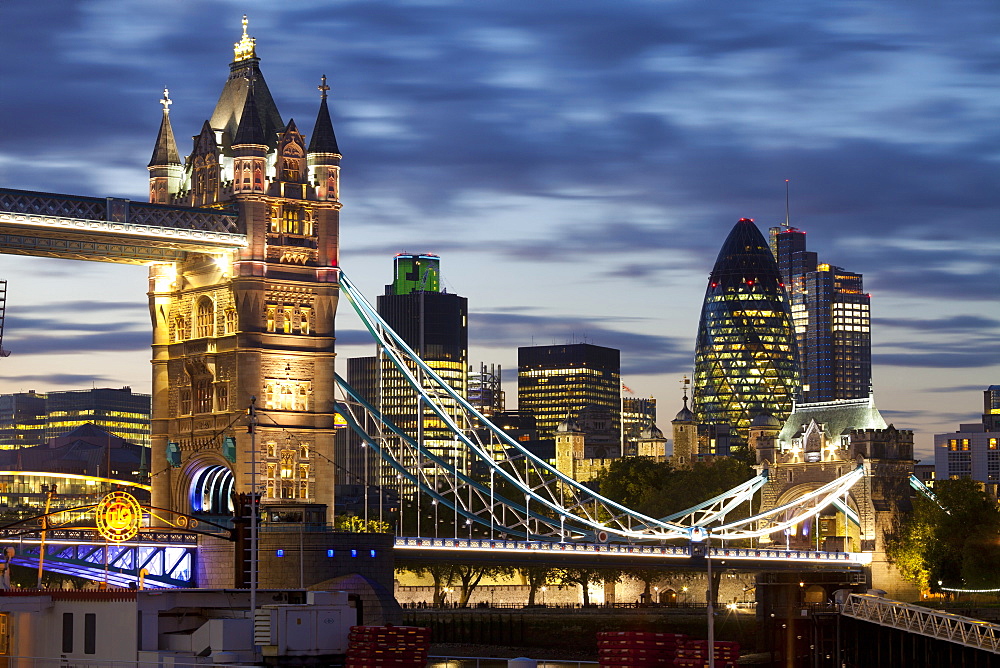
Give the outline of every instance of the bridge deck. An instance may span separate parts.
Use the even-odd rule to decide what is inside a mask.
[[[3,253],[133,264],[178,261],[185,252],[214,253],[236,250],[247,245],[246,237],[238,230],[237,215],[234,211],[165,206],[114,198],[98,198],[27,191],[0,188],[0,249]]]
[[[609,543],[564,543],[544,541],[523,541],[496,539],[397,537],[395,543],[397,559],[405,559],[410,556],[428,558],[457,559],[460,554],[468,558],[511,561],[538,561],[552,559],[599,557],[603,560],[629,562],[661,560],[691,560],[691,553],[688,545],[652,545]],[[711,547],[711,556],[714,562],[726,562],[730,566],[751,568],[791,566],[813,568],[833,568],[844,570],[861,567],[870,563],[871,555],[867,553],[856,553],[732,547]]]

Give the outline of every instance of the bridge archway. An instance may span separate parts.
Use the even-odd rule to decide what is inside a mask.
[[[197,471],[193,477],[189,490],[189,502],[193,511],[215,515],[230,514],[235,510],[233,495],[235,481],[232,471],[226,466],[216,464],[206,466]]]
[[[838,538],[837,544],[830,548],[839,551],[847,551],[860,545],[861,534],[860,527],[840,509],[831,504],[825,508],[817,515],[789,528],[789,536],[783,531],[770,534],[772,542],[778,544],[785,544],[794,549],[816,549],[817,538]],[[823,481],[810,481],[791,485],[780,492],[774,505],[779,506],[793,502],[813,492],[827,483]],[[860,505],[853,490],[840,500],[858,517]],[[818,548],[823,549],[825,545],[821,543]]]
[[[238,486],[235,475],[228,461],[214,453],[199,453],[187,461],[176,477],[173,487],[174,498],[179,505],[190,508],[190,513],[212,515],[231,515],[234,508],[233,496]]]

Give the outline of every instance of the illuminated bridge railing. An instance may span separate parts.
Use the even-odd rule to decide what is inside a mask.
[[[403,550],[411,549],[453,551],[472,551],[530,553],[595,554],[658,558],[690,558],[689,546],[647,545],[635,545],[615,543],[590,543],[580,542],[564,543],[545,541],[521,541],[497,539],[485,539],[398,537],[394,540],[396,549]],[[862,565],[870,562],[870,554],[858,553],[744,548],[712,547],[711,552],[712,559],[761,560],[788,563],[818,563],[848,565]]]
[[[842,606],[841,615],[945,641],[1000,654],[1000,625],[867,594],[851,594]]]
[[[99,198],[28,191],[0,188],[0,211],[26,215],[117,223],[218,233],[239,234],[236,212],[161,205],[114,198]]]
[[[99,581],[107,581],[111,586],[125,587],[136,584],[141,570],[146,570],[145,581],[147,586],[155,588],[193,587],[197,546],[197,535],[166,531],[143,531],[135,539],[118,544],[108,543],[93,529],[54,529],[46,531],[44,563],[46,572],[54,572]],[[0,530],[0,545],[15,547],[14,564],[37,569],[42,549],[40,534],[34,533],[17,535],[10,531]]]

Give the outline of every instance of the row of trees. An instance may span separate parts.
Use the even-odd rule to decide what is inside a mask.
[[[428,562],[408,564],[404,569],[422,577],[430,577],[433,584],[432,604],[436,607],[444,606],[447,588],[455,587],[458,593],[458,607],[467,607],[473,593],[484,578],[513,578],[519,571],[528,589],[527,606],[535,605],[538,593],[544,586],[581,586],[584,606],[590,605],[589,586],[596,584],[614,584],[628,577],[638,580],[644,584],[644,598],[649,599],[653,585],[669,577],[695,578],[700,574],[689,572],[671,572],[661,568],[636,569],[632,568],[625,570],[611,567],[563,568],[540,565],[522,567]]]
[[[651,517],[662,517],[689,508],[745,482],[754,476],[754,470],[742,458],[722,457],[696,462],[689,468],[676,469],[667,462],[645,457],[625,457],[615,460],[597,476],[596,480],[602,495]]]
[[[924,590],[938,591],[943,587],[961,589],[996,589],[1000,587],[1000,510],[996,499],[985,492],[976,481],[965,479],[937,481],[934,488],[938,503],[922,497],[915,498],[913,511],[893,532],[886,535],[886,555],[903,576]]]

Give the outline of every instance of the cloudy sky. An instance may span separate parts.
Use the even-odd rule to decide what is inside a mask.
[[[993,0],[838,2],[783,0],[765,3],[650,0],[252,1],[43,0],[0,4],[0,187],[146,199],[148,160],[158,128],[162,87],[171,90],[171,115],[182,153],[216,104],[246,12],[265,76],[281,113],[309,133],[316,114],[319,76],[326,73],[343,161],[342,266],[373,300],[390,278],[394,252],[438,252],[447,289],[469,297],[471,360],[503,364],[512,405],[517,346],[585,341],[622,349],[623,380],[638,395],[658,398],[663,428],[679,407],[679,380],[690,372],[701,299],[717,250],[737,218],[753,217],[763,231],[785,220],[784,179],[791,181],[791,217],[824,261],[863,274],[872,298],[876,400],[888,421],[916,431],[920,455],[929,456],[931,435],[979,419],[982,388],[1000,382],[1000,315],[997,268],[1000,251],[1000,5]],[[145,268],[0,256],[0,276],[10,283],[0,392],[128,385],[149,391]],[[342,357],[368,353],[371,349],[345,302],[338,319]]]

